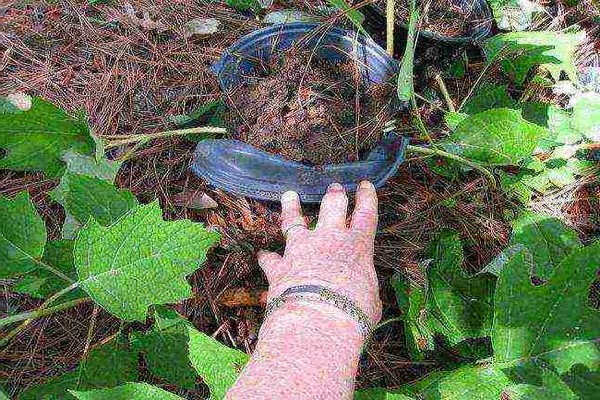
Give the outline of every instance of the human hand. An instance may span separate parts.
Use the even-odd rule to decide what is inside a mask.
[[[349,227],[346,222],[348,201],[344,188],[338,184],[331,185],[322,201],[317,225],[314,230],[309,230],[303,217],[299,198],[296,192],[285,192],[282,197],[282,230],[286,238],[286,247],[283,257],[276,253],[260,251],[258,255],[259,263],[266,275],[270,286],[268,296],[269,301],[291,287],[299,285],[321,285],[349,298],[368,315],[375,324],[381,319],[381,304],[377,278],[373,263],[374,249],[374,239],[378,221],[377,195],[374,187],[369,181],[362,181],[356,193],[356,205]]]

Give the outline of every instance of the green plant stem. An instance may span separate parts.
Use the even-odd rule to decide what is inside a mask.
[[[411,102],[411,107],[415,114],[415,118],[419,132],[420,132],[422,137],[426,139],[429,143],[435,146],[435,144],[432,139],[426,127],[421,118],[417,105],[415,94],[413,92],[413,94],[410,100]]]
[[[441,76],[438,74],[434,77],[442,94],[448,106],[449,111],[452,112],[456,112],[456,109],[450,96],[444,81]]]
[[[395,0],[387,0],[386,7],[386,50],[389,56],[392,57],[394,56],[394,33],[395,11]]]
[[[146,141],[154,139],[175,136],[179,136],[191,134],[223,134],[227,132],[225,128],[208,126],[206,127],[199,127],[184,129],[169,131],[165,131],[151,134],[147,134],[131,136],[118,136],[117,139],[108,143],[104,148],[108,149],[128,144],[137,143],[141,141]]]
[[[26,320],[31,320],[35,319],[56,313],[56,312],[71,308],[83,303],[91,301],[91,298],[85,297],[86,298],[81,298],[62,303],[53,307],[43,308],[14,315],[4,318],[0,320],[0,327]]]
[[[61,290],[50,297],[35,310],[26,312],[13,316],[0,319],[0,327],[24,320],[24,322],[11,331],[0,340],[0,348],[6,346],[10,341],[14,337],[22,331],[34,320],[42,316],[50,315],[54,313],[77,305],[82,303],[92,301],[89,297],[78,299],[58,305],[54,307],[49,306],[58,298],[76,288],[80,285],[80,282],[76,282]],[[70,305],[65,307],[66,304]],[[23,319],[22,316],[26,316]]]
[[[487,178],[489,185],[492,190],[495,190],[497,186],[495,177],[490,171],[479,164],[466,159],[457,155],[449,153],[439,149],[434,149],[412,145],[408,145],[406,150],[409,152],[413,152],[423,154],[443,157],[461,163],[465,164],[477,170],[483,174]]]

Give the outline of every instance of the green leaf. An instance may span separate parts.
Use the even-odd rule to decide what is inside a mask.
[[[65,280],[53,273],[43,268],[38,268],[23,276],[20,281],[16,283],[13,289],[15,292],[27,294],[39,298],[46,298],[65,288],[68,284]],[[54,240],[46,243],[42,260],[67,276],[76,281],[77,279],[73,258],[73,252],[74,242],[70,240]],[[75,289],[60,297],[60,301],[67,301],[86,296],[80,289]]]
[[[127,346],[126,340],[114,339],[90,351],[87,358],[81,363],[77,369],[58,377],[52,378],[44,384],[29,388],[20,395],[19,400],[62,400],[75,398],[66,391],[70,390],[81,390],[97,388],[111,388],[129,381],[138,380],[137,357]]]
[[[195,271],[205,259],[207,251],[219,238],[218,234],[209,232],[200,224],[188,220],[172,221],[163,221],[160,205],[156,201],[148,205],[139,206],[109,227],[103,227],[93,219],[80,231],[75,244],[75,263],[82,288],[100,305],[109,312],[126,321],[145,321],[148,305],[176,302],[191,295],[191,289],[184,277]]]
[[[479,366],[468,366],[462,367],[446,375],[443,375],[440,379],[430,382],[429,386],[418,395],[418,399],[435,400],[483,400],[500,399],[504,388],[511,383],[504,373],[497,367],[490,365],[481,365]]]
[[[517,104],[508,93],[506,85],[490,85],[480,88],[475,96],[467,101],[461,110],[461,112],[468,114],[475,114],[484,111],[496,108],[514,108]]]
[[[395,274],[392,278],[391,283],[396,295],[398,306],[403,313],[405,338],[408,349],[412,359],[421,361],[424,357],[423,351],[427,350],[433,350],[434,343],[433,336],[428,327],[426,318],[427,314],[426,306],[427,302],[427,289],[415,285],[411,285],[409,281],[399,274]]]
[[[64,204],[67,211],[78,221],[85,223],[91,218],[95,219],[101,226],[108,226],[115,222],[121,217],[138,205],[136,198],[130,190],[120,190],[110,183],[104,180],[84,175],[66,173],[62,180],[68,185],[68,190],[64,194]]]
[[[570,253],[581,246],[577,233],[568,227],[558,219],[544,214],[529,212],[528,211],[521,214],[517,219],[512,222],[513,233],[509,245],[520,244],[526,247],[533,258],[535,265],[535,271],[531,271],[537,276],[543,278],[547,278],[554,272],[554,268]]]
[[[588,304],[588,294],[600,262],[600,241],[589,246],[576,249],[553,268],[555,270],[544,285],[534,286],[531,282],[530,276],[532,257],[528,250],[524,249],[514,255],[499,274],[495,298],[495,312],[492,339],[495,361],[499,363],[519,363],[531,360],[542,361],[554,367],[558,373],[566,372],[576,363],[581,363],[592,369],[597,362],[600,353],[596,346],[600,334],[599,313]]]
[[[517,31],[523,31],[530,27],[532,24],[534,14],[544,12],[544,8],[538,4],[528,0],[488,0],[499,29]]]
[[[571,389],[577,395],[580,400],[593,400],[597,399],[598,389],[600,386],[600,366],[597,366],[595,371],[590,369],[584,365],[580,364],[575,364],[569,371],[562,375],[563,380]]]
[[[539,31],[535,32],[513,32],[494,36],[484,43],[484,50],[489,61],[499,60],[504,71],[516,81],[519,85],[523,84],[530,69],[538,65],[549,72],[556,82],[560,79],[560,75],[563,70],[572,81],[577,81],[575,58],[575,52],[585,38],[585,32],[568,33],[564,32]]]
[[[344,0],[328,0],[329,3],[335,7],[341,10],[348,19],[352,22],[359,32],[368,36],[368,34],[363,27],[362,23],[363,24],[365,17],[362,13],[351,6]]]
[[[454,112],[445,112],[444,117],[445,121],[449,128],[452,130],[456,129],[460,123],[469,117],[469,115],[464,113]]]
[[[252,11],[257,12],[261,10],[262,6],[259,0],[226,0],[225,3],[230,6],[238,10],[243,11]]]
[[[600,94],[593,92],[587,92],[579,95],[574,99],[573,112],[573,125],[574,129],[593,142],[600,142]]]
[[[570,113],[551,104],[536,102],[530,102],[522,105],[523,118],[538,125],[548,128],[550,134],[540,142],[539,146],[544,149],[549,150],[559,144],[572,144],[581,141],[583,137],[574,127]]]
[[[68,151],[63,154],[62,158],[67,165],[66,171],[63,175],[59,184],[49,193],[51,197],[65,207],[65,219],[62,232],[65,238],[73,239],[78,231],[84,223],[86,223],[89,217],[96,217],[95,212],[91,215],[86,213],[82,216],[86,219],[78,219],[70,213],[70,206],[67,201],[69,198],[76,208],[81,208],[81,202],[78,198],[77,194],[70,194],[71,186],[69,179],[74,175],[82,175],[87,177],[100,179],[113,184],[122,162],[109,162],[101,152],[94,157]],[[98,210],[101,218],[107,219],[110,215],[105,212],[106,206],[110,208],[110,203],[103,199],[99,199],[101,203],[96,203],[82,204],[83,208],[94,210]],[[112,188],[108,189],[115,198],[116,189]],[[101,147],[97,145],[97,150]],[[86,192],[85,197],[88,197]]]
[[[373,388],[371,389],[359,390],[355,392],[353,400],[412,400],[413,398],[406,395],[402,393],[394,393],[394,392],[384,388]]]
[[[183,398],[159,388],[142,382],[137,383],[130,383],[110,389],[102,389],[87,391],[77,391],[71,390],[70,393],[80,400],[145,400],[149,399],[156,400],[184,400]]]
[[[397,91],[398,99],[402,102],[410,102],[414,94],[414,80],[413,76],[414,72],[414,58],[416,45],[418,38],[418,34],[417,30],[419,18],[419,13],[416,4],[416,0],[409,0],[409,13],[408,34],[405,51],[401,61],[400,72],[399,70],[397,81]]]
[[[178,316],[176,312],[168,309],[160,309],[155,314],[155,321],[153,329],[147,335],[135,331],[132,336],[132,344],[136,351],[142,352],[149,370],[155,375],[188,390],[194,388],[197,374],[188,357],[188,347],[189,337],[188,328],[190,324],[184,319]]]
[[[502,171],[498,171],[500,186],[505,193],[510,196],[513,196],[527,206],[531,201],[533,194],[532,189],[523,182],[523,178],[526,176],[527,172],[523,171],[520,171],[516,174],[512,174]]]
[[[550,370],[540,363],[532,363],[509,370],[504,371],[511,376],[512,380],[520,383],[507,387],[505,391],[510,399],[529,400],[544,400],[548,399],[577,400],[578,398],[554,371]]]
[[[516,165],[522,160],[530,155],[536,147],[539,140],[548,134],[546,129],[523,119],[519,110],[500,108],[486,111],[470,116],[461,122],[456,129],[450,136],[445,146],[446,150],[452,153],[460,155],[469,159],[495,165]]]
[[[434,241],[431,246],[430,257],[434,260],[428,271],[428,279],[431,292],[431,300],[428,312],[437,318],[430,318],[430,329],[437,333],[443,334],[451,346],[456,345],[462,341],[467,339],[487,336],[491,327],[493,311],[492,306],[492,300],[495,282],[495,277],[487,274],[470,276],[462,270],[464,259],[461,241],[457,232],[443,232]]]
[[[27,192],[21,192],[11,200],[0,195],[0,263],[2,267],[0,271],[0,278],[7,278],[20,275],[36,269],[38,265],[33,261],[41,258],[46,240],[46,227],[31,201]]]
[[[61,159],[63,152],[70,149],[80,153],[89,154],[94,152],[95,142],[91,136],[87,123],[83,117],[73,118],[49,102],[38,98],[33,98],[30,110],[9,114],[0,114],[0,148],[6,150],[6,156],[0,160],[0,169],[8,169],[22,171],[42,170],[50,176],[56,176],[63,171],[64,165]]]
[[[198,331],[191,326],[188,327],[189,337],[189,357],[192,364],[209,388],[211,393],[211,399],[216,400],[223,399],[227,391],[235,382],[244,365],[248,362],[249,356],[241,351],[227,347],[216,340]]]

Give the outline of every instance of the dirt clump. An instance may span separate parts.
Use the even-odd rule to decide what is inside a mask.
[[[330,62],[314,52],[295,49],[275,56],[253,76],[249,77],[246,82],[227,95],[232,111],[229,123],[233,126],[233,137],[253,145],[265,151],[281,155],[292,160],[317,165],[355,161],[380,139],[385,122],[391,118],[391,101],[393,88],[391,84],[368,85],[363,80],[355,62],[349,60],[337,63]]]

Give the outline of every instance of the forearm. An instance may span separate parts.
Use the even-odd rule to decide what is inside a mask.
[[[235,385],[228,393],[226,398],[230,400],[249,399],[326,399],[331,400],[352,398],[356,373],[363,339],[358,329],[358,324],[342,311],[330,305],[303,301],[288,303],[271,314],[265,321],[261,329],[258,343],[250,362],[244,369]]]

